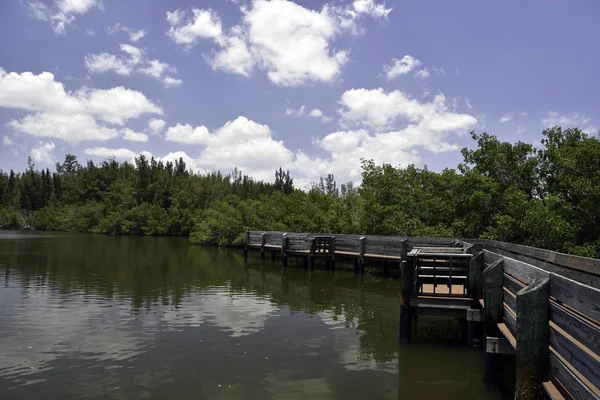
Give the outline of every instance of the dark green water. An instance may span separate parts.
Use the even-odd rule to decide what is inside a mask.
[[[245,266],[241,250],[227,250],[189,245],[186,238],[120,237],[55,233],[0,231],[0,399],[158,398],[190,399],[380,399],[489,399],[501,398],[500,393],[487,391],[481,388],[481,352],[461,345],[420,343],[400,347],[397,342],[399,280],[370,275],[360,278],[349,271],[327,272],[320,267],[311,273],[291,265],[283,272],[277,262],[261,262],[253,253]],[[453,333],[454,324],[440,321],[428,327]],[[419,327],[427,332],[427,323]]]

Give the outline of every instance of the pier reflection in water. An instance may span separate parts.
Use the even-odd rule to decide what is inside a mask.
[[[481,352],[457,344],[421,343],[398,347],[398,280],[370,274],[360,277],[348,269],[307,271],[292,263],[282,271],[278,261],[263,261],[251,256],[245,265],[242,250],[190,246],[185,238],[124,237],[35,232],[0,232],[0,397],[5,398],[250,398],[440,398],[500,398],[499,393],[481,389]],[[422,323],[419,329],[450,330],[442,322]]]

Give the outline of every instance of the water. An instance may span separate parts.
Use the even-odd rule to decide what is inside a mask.
[[[310,273],[291,265],[284,271],[270,259],[261,263],[253,252],[245,267],[241,250],[190,246],[185,238],[122,237],[57,233],[0,231],[0,399],[160,398],[193,399],[356,399],[501,398],[500,394],[481,388],[481,352],[451,342],[437,343],[422,342],[400,347],[397,342],[399,280],[369,274],[361,279],[350,271],[330,272],[320,269]],[[453,333],[453,322],[420,322],[420,330],[436,329]]]

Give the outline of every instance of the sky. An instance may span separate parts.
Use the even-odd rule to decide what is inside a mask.
[[[455,167],[462,159],[460,148],[475,146],[469,132],[487,132],[509,142],[523,141],[539,145],[543,129],[553,126],[578,127],[593,135],[600,127],[600,43],[600,2],[590,1],[439,1],[359,0],[353,1],[277,0],[1,0],[0,9],[0,170],[24,170],[30,155],[37,168],[51,167],[68,153],[75,154],[82,163],[89,159],[99,162],[111,157],[129,162],[141,153],[164,161],[182,158],[193,171],[231,171],[234,167],[258,179],[273,180],[276,167],[288,169],[300,188],[332,172],[339,182],[360,181],[361,159],[401,166],[412,164],[438,171]]]

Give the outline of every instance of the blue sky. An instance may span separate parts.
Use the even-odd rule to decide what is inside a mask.
[[[600,126],[599,27],[600,3],[591,1],[459,2],[359,0],[355,1],[219,0],[209,1],[95,0],[8,0],[0,2],[0,169],[23,170],[30,154],[38,167],[51,166],[68,152],[97,162],[111,156],[126,161],[141,153],[167,160],[183,157],[196,171],[240,169],[244,172],[271,181],[275,167],[288,168],[301,186],[331,172],[341,181],[360,180],[360,158],[400,165],[426,165],[437,171],[461,162],[460,148],[474,145],[468,134],[471,130],[496,134],[501,140],[539,142],[543,128],[554,125],[577,126],[593,134]]]

